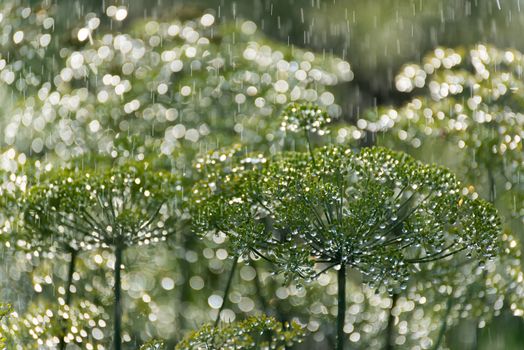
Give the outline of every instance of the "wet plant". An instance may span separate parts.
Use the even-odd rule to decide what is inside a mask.
[[[59,244],[65,242],[76,249],[112,248],[115,256],[114,269],[114,349],[121,349],[121,322],[122,312],[121,289],[121,274],[123,254],[128,247],[165,241],[174,232],[180,189],[177,178],[170,173],[156,171],[144,163],[126,163],[110,169],[86,170],[59,170],[54,174],[48,174],[48,180],[32,187],[27,193],[26,201],[25,218],[38,233],[50,240],[56,240]]]
[[[121,337],[125,348],[173,349],[186,332],[212,320],[193,335],[212,348],[234,338],[253,348],[270,339],[270,332],[244,339],[243,318],[262,313],[274,316],[284,328],[295,319],[312,333],[298,348],[333,348],[344,339],[359,348],[455,348],[454,326],[473,320],[479,329],[510,309],[516,317],[524,314],[520,244],[523,209],[522,54],[515,49],[497,49],[487,44],[451,49],[436,47],[418,63],[405,65],[391,85],[391,70],[409,53],[447,37],[446,29],[472,18],[479,30],[468,30],[468,40],[482,32],[482,39],[502,37],[522,22],[519,3],[459,1],[453,5],[430,1],[415,5],[388,1],[372,4],[363,0],[340,4],[302,0],[278,2],[198,1],[209,9],[198,9],[192,1],[119,3],[97,0],[86,2],[3,0],[0,4],[0,252],[0,300],[11,303],[13,310],[1,325],[1,335],[8,336],[8,349],[65,348],[107,349]],[[145,188],[157,181],[171,184],[154,196],[139,195],[121,199],[132,184],[117,185],[128,171]],[[401,150],[417,158],[447,166],[468,184],[462,186],[449,172],[379,148],[360,151],[348,147],[377,144]],[[163,177],[145,181],[131,169],[141,163],[152,174],[183,174],[190,184]],[[191,208],[197,235],[193,232],[178,198],[196,188]],[[152,219],[149,239],[131,229]],[[499,221],[492,205],[506,218],[504,231],[496,233]],[[512,333],[490,331],[492,344]],[[196,168],[189,168],[197,155],[223,147],[196,161]],[[438,30],[416,30],[421,24],[440,25]],[[481,26],[481,11],[489,15],[490,26]],[[167,244],[142,247],[162,240],[166,229]],[[438,13],[441,19],[434,22],[430,12]],[[357,66],[356,81],[348,85]]]
[[[102,340],[107,334],[109,330],[107,326],[110,320],[110,315],[103,306],[96,305],[85,299],[76,299],[69,305],[64,305],[52,300],[37,299],[29,304],[23,314],[13,311],[9,318],[9,323],[0,326],[0,331],[7,335],[8,341],[8,349],[22,349],[35,350],[43,348],[57,348],[62,344],[57,335],[64,336],[66,344],[94,348],[102,344]],[[68,333],[63,335],[64,327]]]
[[[358,124],[369,132],[379,132],[379,143],[390,145],[394,144],[419,157],[434,147],[443,150],[433,158],[439,162],[449,165],[475,185],[477,190],[494,204],[506,218],[505,226],[512,231],[513,244],[517,245],[521,235],[522,217],[522,171],[523,159],[522,144],[524,119],[520,111],[523,104],[521,89],[522,52],[512,49],[500,49],[490,45],[480,44],[474,46],[453,48],[439,47],[429,53],[417,64],[406,64],[396,77],[396,89],[414,96],[409,102],[398,108],[384,107],[377,112],[369,112]],[[497,264],[500,275],[510,285],[514,284],[505,272],[506,268],[517,269],[513,256],[501,256],[502,264]],[[468,284],[474,291],[467,292],[484,294],[486,276],[484,272],[478,276],[477,284]],[[509,303],[513,315],[522,314],[517,303]],[[478,316],[477,325],[482,328],[485,324],[485,316]],[[519,289],[509,288],[505,291],[510,295]],[[506,294],[502,288],[500,294]]]
[[[11,310],[11,306],[6,304],[0,303],[0,323],[2,322],[4,318],[6,318],[9,314]],[[0,333],[0,349],[4,349],[6,345],[7,338],[5,336],[3,331],[1,332]]]
[[[310,103],[306,104],[292,103],[282,113],[281,118],[282,120],[280,129],[294,133],[303,133],[307,144],[308,150],[314,163],[314,156],[312,152],[313,146],[310,134],[317,134],[321,136],[328,134],[329,130],[326,126],[331,122],[331,118],[326,111],[319,106],[320,105]]]
[[[342,147],[328,147],[312,151],[312,157],[303,153],[284,153],[269,159],[243,156],[234,164],[223,169],[220,177],[211,176],[194,187],[193,194],[195,201],[193,218],[196,230],[201,233],[222,232],[230,238],[230,248],[234,255],[246,257],[252,255],[272,262],[276,270],[292,278],[312,279],[334,267],[338,272],[338,285],[337,350],[344,347],[344,334],[346,270],[350,268],[360,272],[365,282],[378,288],[384,286],[390,293],[403,289],[419,265],[463,254],[480,261],[490,260],[497,253],[500,220],[493,206],[479,199],[472,199],[461,195],[459,182],[449,171],[441,167],[423,164],[406,155],[381,148],[364,149],[358,153]]]
[[[466,176],[472,182],[484,190],[485,197],[494,202],[500,202],[498,206],[503,213],[515,216],[518,221],[517,226],[522,224],[521,206],[516,203],[522,202],[522,171],[524,162],[522,140],[524,136],[524,116],[520,111],[524,103],[521,91],[523,87],[521,72],[524,59],[522,53],[513,49],[499,49],[494,46],[479,44],[471,47],[460,47],[455,49],[439,47],[426,55],[420,64],[406,64],[396,78],[396,86],[399,91],[416,95],[409,102],[399,108],[382,107],[378,113],[370,112],[358,123],[362,128],[372,132],[388,132],[384,136],[386,144],[391,140],[411,153],[419,153],[427,147],[439,147],[450,150],[437,159],[442,163],[448,163]],[[460,155],[451,161],[450,152]]]
[[[140,347],[140,350],[161,350],[165,349],[165,344],[163,341],[155,340],[151,340],[144,344]]]
[[[213,350],[231,350],[235,349],[240,350],[273,349],[283,350],[293,345],[301,342],[305,334],[303,327],[294,322],[287,324],[279,323],[275,318],[262,315],[260,316],[252,316],[243,321],[231,323],[224,323],[219,327],[209,324],[203,326],[196,331],[190,334],[176,346],[176,350],[195,350],[203,348]]]

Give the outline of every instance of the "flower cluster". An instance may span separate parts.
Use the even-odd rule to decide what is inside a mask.
[[[144,344],[140,347],[140,350],[163,350],[164,348],[165,343],[162,341],[152,340]]]
[[[28,237],[27,242],[29,246],[35,248],[39,245],[51,245],[55,244],[66,246],[63,250],[91,249],[98,246],[107,247],[116,244],[125,246],[146,244],[162,241],[173,231],[174,212],[179,205],[181,189],[175,176],[166,172],[156,172],[149,169],[147,163],[127,163],[111,169],[78,174],[78,170],[60,170],[46,174],[47,180],[30,188],[22,202],[22,208],[24,215],[22,224]]]
[[[486,175],[479,180],[487,184],[486,196],[494,200],[496,195],[506,202],[507,212],[524,218],[521,208],[514,206],[512,197],[517,196],[516,201],[522,201],[524,191],[522,187],[524,163],[523,143],[524,135],[524,115],[520,111],[523,101],[521,92],[524,87],[521,77],[524,56],[516,50],[501,50],[491,46],[477,45],[468,50],[463,48],[453,49],[437,48],[425,57],[420,65],[410,64],[405,66],[395,80],[397,89],[404,92],[413,92],[420,94],[399,109],[383,108],[378,115],[370,113],[367,119],[361,119],[358,124],[362,129],[373,132],[386,131],[397,142],[415,148],[455,146],[453,152],[459,151],[460,157],[461,171],[472,180],[479,181],[477,174],[480,168]]]
[[[345,148],[329,147],[315,151],[316,163],[312,164],[307,155],[298,153],[280,154],[259,167],[223,174],[219,183],[215,178],[205,179],[193,189],[195,201],[193,216],[196,230],[204,234],[210,231],[217,230],[229,236],[234,254],[244,256],[251,253],[275,263],[278,269],[288,274],[309,278],[316,275],[313,268],[315,263],[323,263],[331,267],[346,264],[360,271],[370,284],[404,285],[419,264],[427,263],[467,251],[483,262],[497,255],[500,220],[492,205],[478,199],[474,200],[461,195],[460,184],[448,170],[435,166],[425,165],[406,155],[380,148],[365,149],[358,153]]]
[[[22,315],[12,311],[9,318],[9,324],[0,326],[2,330],[7,336],[9,348],[17,350],[48,348],[56,347],[59,343],[56,333],[65,326],[67,331],[66,340],[67,344],[75,344],[89,350],[104,350],[104,338],[107,337],[109,316],[105,309],[86,300],[78,300],[71,307],[43,301],[36,302],[28,306],[28,310]]]
[[[193,333],[188,335],[184,340],[177,345],[176,350],[195,350],[203,348],[213,350],[231,350],[236,349],[240,350],[271,349],[275,349],[282,350],[294,344],[300,343],[304,335],[304,331],[300,325],[294,322],[290,324],[283,324],[272,317],[264,316],[250,317],[243,321],[224,325],[217,329],[210,325],[205,325]]]
[[[335,330],[333,316],[337,315],[337,339],[346,339],[360,347],[425,349],[442,347],[446,329],[464,318],[475,320],[480,328],[507,308],[516,316],[524,315],[524,294],[519,237],[508,228],[501,233],[497,205],[503,213],[523,214],[523,163],[522,69],[524,55],[479,44],[469,50],[437,48],[418,64],[405,65],[395,81],[398,91],[420,95],[399,108],[380,108],[362,114],[356,125],[330,124],[342,114],[335,98],[337,86],[354,78],[349,63],[330,54],[318,54],[270,40],[249,20],[228,21],[210,11],[174,19],[140,18],[128,23],[128,7],[110,4],[102,13],[83,13],[64,28],[56,16],[59,7],[47,1],[33,8],[18,0],[7,0],[0,4],[0,178],[0,234],[3,241],[0,282],[10,284],[1,297],[18,307],[0,327],[0,333],[14,349],[65,348],[107,349],[112,340],[116,349],[157,337],[141,347],[145,350],[159,350],[213,317],[230,323],[217,328],[206,324],[179,343],[177,349],[283,349],[301,341],[307,329],[316,347],[327,347]],[[480,189],[486,181],[489,195],[472,186],[464,187],[448,169],[419,162],[410,156],[378,147],[353,150],[347,145],[381,131],[380,141],[422,157],[420,150],[438,146],[442,152],[429,151],[442,163],[448,160]],[[223,292],[221,277],[229,270],[231,258],[235,260],[229,292]],[[294,323],[279,322],[258,313],[270,313]],[[280,151],[302,149],[307,138],[308,153]],[[344,144],[314,149],[316,144]],[[105,309],[113,303],[114,316]],[[485,195],[493,204],[478,198]]]
[[[286,108],[282,114],[282,118],[281,129],[293,132],[303,131],[315,133],[322,135],[327,133],[326,125],[331,122],[331,117],[317,105],[309,104],[291,104]]]

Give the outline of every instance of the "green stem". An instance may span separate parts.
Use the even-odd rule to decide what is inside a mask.
[[[316,163],[313,151],[313,149],[310,138],[309,133],[307,129],[304,129],[305,135],[305,139],[306,137],[308,147],[308,151],[311,157],[313,165],[316,166]]]
[[[337,280],[338,284],[338,288],[337,325],[337,341],[336,350],[343,350],[345,341],[344,329],[345,321],[346,297],[346,264],[342,263],[338,272]]]
[[[115,300],[114,309],[114,350],[121,350],[122,345],[121,340],[121,320],[122,316],[121,293],[121,272],[122,256],[124,248],[120,245],[115,246],[115,265],[114,278],[115,282],[114,287],[114,296]]]
[[[77,256],[78,252],[77,250],[71,250],[69,263],[68,270],[67,284],[66,287],[67,287],[65,297],[65,305],[70,306],[71,302],[72,296],[71,288],[73,284],[73,277],[75,269],[76,261]]]
[[[448,317],[450,313],[452,305],[452,296],[450,295],[447,301],[445,314],[444,315],[437,339],[435,343],[434,350],[438,350],[440,347],[444,338],[447,329],[447,325]]]
[[[214,327],[215,329],[218,325],[220,320],[221,311],[222,312],[225,307],[227,298],[229,294],[229,292],[232,282],[237,265],[238,264],[239,256],[235,256],[232,267],[229,274],[227,283],[225,288],[224,293],[222,304],[218,312],[217,316],[215,320]]]
[[[268,314],[269,310],[268,302],[267,302],[265,297],[262,292],[264,289],[261,282],[259,278],[260,278],[259,269],[258,269],[255,261],[252,261],[252,267],[253,267],[255,271],[255,275],[254,282],[257,293],[258,298],[262,309],[265,314]]]
[[[495,201],[496,193],[495,180],[493,172],[491,168],[492,167],[488,167],[488,171],[489,191],[489,201],[492,203],[496,202]]]
[[[70,307],[72,297],[71,288],[73,284],[73,275],[75,270],[76,258],[79,251],[72,249],[70,253],[70,259],[68,267],[67,276],[65,300],[65,305]],[[65,350],[66,346],[65,337],[67,332],[67,328],[66,324],[65,320],[62,329],[62,333],[60,337],[59,350]]]
[[[389,311],[388,321],[386,331],[386,341],[384,349],[387,350],[393,350],[394,348],[393,340],[394,334],[394,325],[395,317],[393,314],[393,310],[396,305],[398,298],[398,293],[397,295],[396,293],[392,295],[392,303],[390,308]]]

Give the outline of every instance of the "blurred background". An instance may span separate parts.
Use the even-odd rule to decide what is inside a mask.
[[[165,21],[194,19],[205,13],[213,13],[218,23],[242,23],[247,20],[254,22],[259,32],[277,45],[293,50],[313,51],[321,62],[323,55],[339,57],[351,64],[352,79],[342,80],[330,88],[340,109],[340,120],[352,126],[366,113],[387,106],[400,107],[410,100],[416,93],[399,92],[395,86],[395,77],[408,62],[420,63],[425,55],[439,46],[452,47],[466,47],[480,43],[490,44],[502,49],[524,50],[524,0],[284,0],[179,0],[126,0],[122,1],[98,0],[44,0],[44,6],[53,6],[55,35],[63,37],[60,45],[66,46],[74,30],[84,23],[87,14],[95,14],[101,21],[99,31],[123,32],[136,30],[135,23],[145,20]],[[172,345],[188,331],[213,318],[208,308],[214,304],[212,296],[220,294],[230,263],[224,250],[220,248],[223,238],[200,241],[181,237],[167,247],[138,249],[132,252],[126,266],[127,281],[124,285],[129,297],[127,320],[128,348],[133,349],[150,337],[167,338]],[[286,320],[297,317],[307,318],[304,306],[314,303],[319,310],[317,320],[310,321],[308,329],[314,333],[305,344],[312,349],[325,349],[331,346],[327,340],[334,328],[319,325],[330,321],[326,311],[334,306],[334,276],[320,281],[321,286],[329,285],[333,287],[326,295],[318,284],[306,291],[295,287],[284,287],[284,281],[272,278],[263,263],[240,267],[237,284],[230,298],[235,306],[230,314],[253,313],[260,309]],[[27,292],[46,284],[46,276],[64,276],[66,267],[53,265],[52,260],[40,257],[30,259],[22,252],[12,254],[4,247],[2,270],[2,299],[12,302],[20,314],[33,313],[26,320],[26,326],[53,307],[48,305],[54,292],[50,292],[47,301]],[[447,332],[445,347],[452,349],[522,349],[524,342],[524,321],[500,307],[494,318],[477,330],[478,322],[467,318],[455,322]],[[103,321],[96,321],[96,327],[103,330],[109,322],[110,306],[110,288],[104,284],[111,276],[97,268],[110,265],[112,257],[108,252],[91,252],[86,255],[78,270],[90,278],[83,291],[87,296],[96,294],[97,309],[85,303],[81,305]],[[387,319],[388,296],[375,297],[373,292],[361,288],[356,277],[352,290],[356,293],[351,302],[356,305],[367,305],[365,310],[356,306],[356,313],[375,315],[359,319],[362,329],[369,329],[369,337],[355,342],[354,348],[380,348],[381,342],[373,339],[384,330],[375,325]],[[126,21],[115,21],[104,15],[110,5],[126,7]],[[430,349],[432,343],[417,345],[398,343],[398,349]],[[41,7],[41,0],[15,1],[18,6]],[[448,165],[453,167],[454,155],[452,150],[441,148],[449,157]],[[94,339],[103,344],[105,332],[94,333]],[[442,310],[427,307],[426,314],[439,314]],[[417,152],[417,157],[432,160],[432,155]],[[523,233],[520,224],[514,224],[517,235]],[[57,45],[55,55],[60,57],[61,47]],[[418,316],[408,322],[424,319]],[[431,331],[438,334],[436,325]]]
[[[254,21],[262,32],[285,44],[334,54],[349,61],[355,74],[353,82],[347,89],[343,103],[347,114],[353,116],[363,109],[378,104],[399,104],[408,99],[408,95],[398,93],[394,87],[394,78],[403,64],[410,62],[418,62],[429,51],[438,46],[452,47],[473,45],[479,43],[491,43],[500,48],[508,47],[522,50],[524,46],[520,36],[524,27],[523,5],[520,0],[467,0],[447,1],[429,0],[425,1],[409,0],[354,1],[334,0],[323,1],[317,0],[249,1],[203,0],[167,1],[134,0],[117,2],[129,7],[129,19],[149,17],[161,19],[176,17],[192,16],[196,12],[210,9],[223,21],[248,19]],[[58,1],[62,15],[58,15],[59,24],[66,27],[75,24],[74,15],[78,18],[88,12],[101,12],[109,4],[106,0],[78,1]]]

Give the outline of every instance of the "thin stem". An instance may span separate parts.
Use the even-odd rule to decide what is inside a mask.
[[[409,259],[405,260],[406,262],[411,263],[425,263],[433,261],[440,260],[458,253],[466,249],[467,247],[465,246],[450,252],[444,255],[440,255],[443,253],[438,253],[427,256],[423,258],[417,259]],[[443,250],[443,252],[445,251],[447,250]]]
[[[77,253],[78,255],[78,250],[72,249],[70,253],[70,259],[68,267],[67,276],[66,288],[65,301],[65,305],[70,308],[71,300],[72,296],[71,289],[73,282],[73,276],[75,268]],[[66,323],[65,321],[62,327],[62,333],[60,337],[59,350],[65,350],[66,348],[65,335],[66,337],[67,329]]]
[[[218,312],[217,316],[215,320],[214,327],[215,328],[217,327],[220,320],[220,317],[221,313],[225,307],[227,299],[232,282],[236,268],[238,264],[239,256],[235,256],[228,278],[228,280],[225,288],[224,293],[222,304]]]
[[[139,227],[139,230],[142,230],[146,228],[153,223],[153,221],[157,218],[160,211],[164,203],[161,203],[148,220]]]
[[[448,317],[450,313],[452,305],[452,301],[453,301],[452,295],[450,295],[447,301],[446,306],[445,314],[444,314],[438,336],[435,343],[434,350],[439,350],[440,347],[447,329],[447,325]]]
[[[337,278],[338,280],[338,287],[337,324],[337,341],[336,350],[343,350],[345,341],[344,328],[345,320],[346,298],[346,267],[345,263],[341,263]]]
[[[399,225],[403,225],[412,214],[416,212],[421,205],[430,198],[433,193],[432,189],[427,196],[426,196],[402,218],[397,220],[394,224],[386,228],[386,231],[381,233],[381,236],[385,237],[389,234],[394,232],[394,231]],[[415,192],[397,209],[396,213],[400,212],[404,206],[411,202],[417,192]],[[378,244],[381,242],[381,239],[375,239],[368,247],[372,248],[376,246],[384,246],[384,244],[390,243],[390,239],[385,243]],[[377,228],[376,223],[373,229]],[[367,231],[371,233],[371,230]],[[397,240],[397,237],[393,238]]]
[[[396,305],[398,298],[398,293],[397,295],[396,293],[392,295],[392,302],[389,311],[388,321],[386,331],[386,340],[384,348],[386,350],[393,350],[394,348],[393,340],[394,332],[394,325],[395,317],[393,314],[393,310]]]
[[[258,256],[264,260],[269,262],[270,263],[275,264],[275,261],[274,261],[269,258],[265,256],[256,249],[255,248],[251,248],[249,249],[253,252]]]
[[[333,263],[329,265],[318,272],[313,276],[313,280],[314,279],[318,277],[325,272],[330,269],[337,265],[339,263]]]
[[[308,130],[305,127],[304,129],[305,137],[307,142],[308,150],[309,153],[311,157],[313,165],[316,166],[316,163],[311,142]]]
[[[114,220],[112,220],[112,218],[108,213],[110,212],[105,206],[103,202],[103,198],[98,195],[97,194],[96,198],[103,215],[100,215],[99,217],[99,221],[103,221],[103,217],[105,217],[107,225],[110,226],[114,226]]]
[[[121,294],[121,272],[122,256],[124,248],[120,245],[115,246],[115,266],[114,277],[115,281],[114,288],[114,296],[115,300],[114,311],[114,350],[121,350],[121,319],[122,315]]]
[[[267,314],[269,310],[268,302],[263,294],[263,289],[264,291],[260,278],[260,272],[255,261],[252,261],[251,264],[255,271],[255,275],[254,282],[260,304],[263,311]]]
[[[488,167],[488,171],[489,191],[489,200],[492,204],[493,203],[495,202],[496,192],[496,187],[494,175],[492,170],[491,167]]]
[[[66,288],[65,301],[65,305],[70,306],[71,302],[72,296],[71,288],[73,284],[73,275],[75,270],[76,260],[78,252],[76,249],[72,249],[70,255],[70,259],[68,268],[68,272]]]

